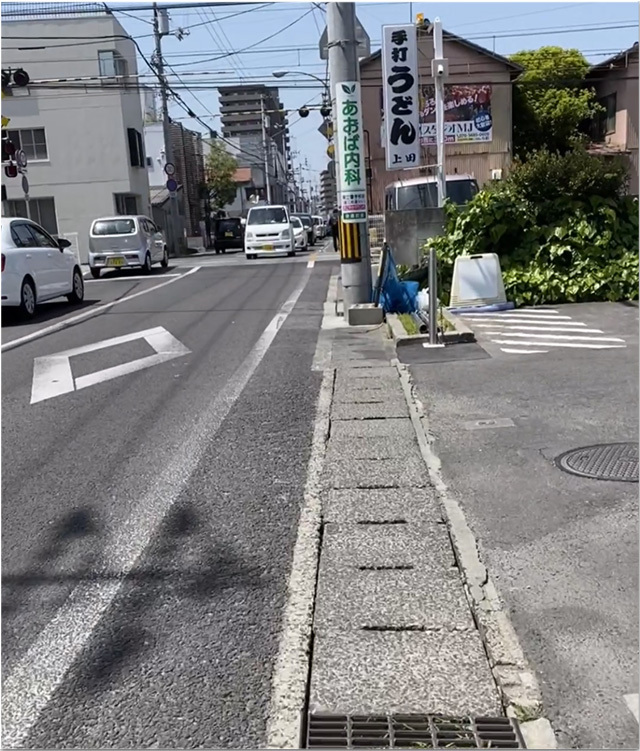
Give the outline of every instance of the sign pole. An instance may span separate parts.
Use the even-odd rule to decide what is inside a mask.
[[[362,106],[360,90],[356,30],[355,3],[345,2],[332,2],[327,4],[327,39],[330,85],[334,121],[336,125],[335,152],[338,207],[341,211],[340,227],[341,278],[345,316],[351,306],[370,302],[372,293],[371,268],[367,215],[365,155],[362,121]]]

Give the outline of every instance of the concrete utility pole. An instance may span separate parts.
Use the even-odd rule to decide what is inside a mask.
[[[160,87],[165,155],[165,163],[172,163],[175,167],[168,106],[168,86],[164,71],[161,44],[162,37],[168,34],[168,21],[166,10],[158,8],[157,3],[153,2],[154,15],[153,26],[155,41],[155,48],[156,66]],[[181,255],[183,229],[179,209],[177,191],[172,191],[169,198],[170,214],[170,224],[168,236],[170,252],[174,255]],[[162,16],[162,28],[160,22]]]
[[[336,87],[342,82],[355,82],[360,80],[357,48],[355,2],[331,2],[326,5],[327,23],[327,42],[331,99],[334,125],[338,119],[336,96]],[[371,266],[368,231],[367,220],[354,224],[340,223],[341,261],[341,279],[345,317],[350,306],[370,302],[372,293]],[[341,195],[345,188],[341,183],[339,168],[336,172],[338,207],[342,207]],[[341,145],[335,137],[335,164],[339,164]],[[353,243],[351,257],[347,259],[343,246],[346,242]],[[364,158],[361,169],[365,169]],[[364,156],[364,143],[361,152]],[[363,106],[360,100],[359,110]]]
[[[262,135],[263,161],[264,178],[265,180],[267,202],[270,204],[272,199],[271,192],[271,186],[269,172],[268,133],[267,135],[266,119],[266,115],[263,96],[261,99],[261,113]]]

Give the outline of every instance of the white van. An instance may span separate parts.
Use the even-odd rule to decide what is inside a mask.
[[[413,210],[427,208],[434,208],[438,207],[437,179],[434,175],[398,181],[385,187],[385,210],[394,211]],[[464,205],[478,193],[479,189],[476,179],[472,175],[466,174],[448,174],[446,178],[446,187],[447,197],[455,204]]]
[[[324,221],[322,217],[318,215],[313,215],[312,217],[314,224],[317,239],[323,239],[325,236],[325,225]]]
[[[288,208],[283,205],[266,205],[253,207],[248,212],[245,228],[245,255],[247,259],[254,259],[260,256],[285,255],[295,256],[295,241]]]
[[[153,264],[158,263],[165,269],[168,265],[168,252],[163,233],[150,218],[141,215],[107,217],[94,220],[89,232],[89,261],[90,271],[93,278],[98,278],[102,269],[109,269],[131,267],[141,267],[145,273],[150,273]]]

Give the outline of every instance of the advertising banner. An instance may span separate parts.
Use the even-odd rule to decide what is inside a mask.
[[[445,143],[471,143],[492,141],[492,125],[491,102],[492,88],[490,84],[481,84],[459,85],[445,85]],[[421,87],[420,96],[420,142],[422,146],[436,145],[435,102],[435,88],[431,83]]]
[[[360,84],[354,81],[337,83],[336,88],[336,118],[337,144],[336,154],[339,176],[341,217],[343,222],[350,223],[365,222],[367,218],[365,153],[363,137],[362,112]]]

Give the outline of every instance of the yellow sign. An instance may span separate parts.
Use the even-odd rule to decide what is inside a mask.
[[[326,151],[327,155],[331,158],[333,158],[335,154],[335,148],[333,144],[329,144]]]
[[[10,118],[6,117],[3,114],[1,117],[2,124],[2,128],[6,128],[10,122]]]

